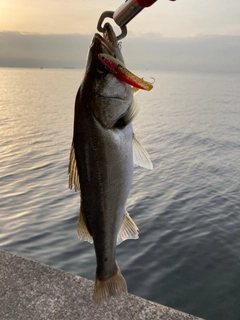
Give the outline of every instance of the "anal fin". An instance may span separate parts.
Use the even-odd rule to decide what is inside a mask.
[[[137,239],[139,238],[138,231],[139,231],[138,228],[127,212],[126,212],[121,226],[117,237],[117,245],[124,241],[128,239]]]

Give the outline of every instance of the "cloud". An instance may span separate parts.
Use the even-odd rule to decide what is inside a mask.
[[[240,71],[240,36],[200,36],[185,38],[169,38],[153,36],[149,37],[146,34],[143,38],[138,38],[126,39],[126,45],[124,45],[124,50],[125,56],[135,56],[130,62],[133,68],[142,65],[142,68],[174,70],[196,71],[231,72]],[[133,50],[135,54],[131,53]]]
[[[14,67],[41,67],[39,66],[48,67],[66,67],[73,66],[82,68],[85,63],[86,56],[91,38],[89,35],[69,34],[58,35],[54,34],[45,35],[41,34],[24,33],[14,32],[0,32],[0,66],[5,67],[11,66]]]
[[[188,38],[165,38],[158,34],[146,34],[134,36],[130,34],[127,38],[122,41],[123,53],[128,69],[152,69],[175,70],[191,71],[234,72],[240,72],[240,36],[200,36]],[[0,67],[53,67],[57,68],[66,67],[84,68],[86,57],[92,36],[79,34],[50,34],[46,35],[40,34],[12,32],[0,32]]]

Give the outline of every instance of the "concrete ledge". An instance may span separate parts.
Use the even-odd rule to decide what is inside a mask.
[[[37,319],[71,320],[75,319],[82,320],[105,320],[138,320],[142,319],[183,320],[188,319],[194,320],[201,319],[191,315],[163,306],[129,294],[124,296],[119,299],[111,299],[109,303],[105,304],[100,307],[94,305],[92,301],[93,286],[93,282],[84,278],[17,256],[0,250],[0,320],[19,320]]]

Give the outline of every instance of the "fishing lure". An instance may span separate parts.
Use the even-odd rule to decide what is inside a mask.
[[[116,78],[130,85],[139,89],[141,89],[149,91],[153,88],[152,84],[142,79],[135,75],[127,69],[125,67],[121,61],[115,58],[108,54],[102,53],[98,54],[99,61],[109,70],[109,71],[113,73]]]

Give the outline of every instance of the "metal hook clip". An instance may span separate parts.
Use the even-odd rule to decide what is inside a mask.
[[[104,11],[101,15],[98,22],[97,27],[97,29],[98,31],[103,33],[104,31],[104,27],[103,29],[102,24],[105,18],[111,18],[113,19],[114,12],[112,11]],[[117,40],[120,40],[124,38],[125,36],[126,38],[127,32],[127,28],[125,24],[124,26],[120,26],[121,32],[121,34],[117,36]]]

